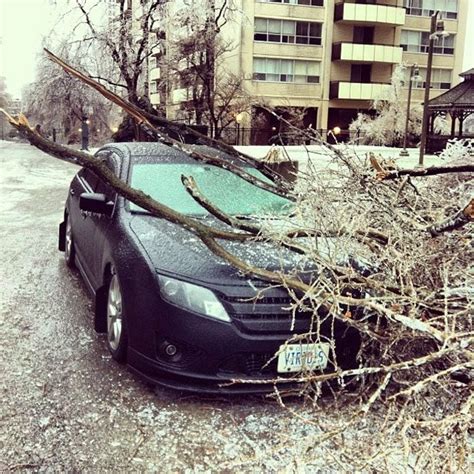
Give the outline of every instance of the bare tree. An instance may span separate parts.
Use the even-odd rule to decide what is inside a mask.
[[[402,65],[397,65],[391,79],[390,87],[385,91],[373,102],[372,107],[375,113],[371,115],[359,113],[357,117],[350,125],[350,131],[359,137],[359,142],[378,145],[397,146],[401,145],[405,133],[406,117],[406,108],[404,87],[406,83],[406,67]],[[412,105],[410,112],[410,116],[408,132],[412,137],[419,137],[421,130],[421,124],[422,110],[419,104]]]
[[[83,117],[88,117],[92,120],[91,135],[96,137],[110,134],[109,123],[109,114],[113,105],[91,89],[80,80],[57,68],[50,61],[43,57],[38,64],[37,79],[24,90],[24,108],[29,117],[33,120],[40,123],[43,131],[50,131],[54,128],[63,134],[65,138],[73,140],[78,137]],[[70,61],[81,67],[83,60],[78,54],[71,51],[69,43],[63,43],[60,49],[62,55]]]
[[[99,3],[88,0],[75,0],[87,29],[84,35],[80,40],[84,45],[94,44],[94,51],[105,51],[112,60],[118,74],[118,80],[113,79],[109,76],[91,74],[96,78],[124,91],[128,99],[132,103],[137,104],[140,96],[148,96],[148,82],[146,78],[146,70],[147,60],[153,49],[154,43],[150,44],[159,7],[163,0],[139,0],[138,8],[132,10],[131,2],[124,0],[118,0],[114,9],[100,16],[99,21],[95,20],[94,11]]]
[[[408,135],[408,142],[416,143],[421,135],[421,127],[423,110],[421,104],[412,102],[409,114],[408,129],[406,130],[406,119],[407,114],[406,93],[407,82],[413,79],[407,77],[407,66],[400,64],[395,69],[392,76],[390,87],[379,96],[372,104],[373,114],[367,114],[359,113],[356,119],[351,123],[349,128],[359,143],[392,146],[401,146],[403,142],[406,131]],[[450,124],[444,115],[435,117],[434,127],[435,133],[450,134]]]
[[[234,21],[239,13],[231,0],[188,0],[179,9],[173,2],[169,2],[177,11],[168,19],[165,28],[176,32],[174,37],[167,37],[168,55],[163,65],[168,74],[168,80],[175,89],[182,88],[186,90],[188,98],[181,103],[181,109],[195,124],[208,124],[210,137],[220,138],[223,130],[231,124],[235,123],[235,115],[249,108],[249,99],[243,88],[244,77],[229,70],[225,65],[225,58],[235,45],[235,41],[223,39],[222,29]]]
[[[0,76],[0,107],[6,107],[10,101],[11,100],[10,96],[7,91],[6,83],[4,78]]]

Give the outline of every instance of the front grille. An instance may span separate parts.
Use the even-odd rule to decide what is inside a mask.
[[[293,314],[289,312],[286,313],[272,314],[248,313],[246,314],[236,314],[232,315],[233,319],[241,321],[282,321],[291,323],[292,319],[298,320],[302,320],[309,321],[311,318],[311,313],[296,312],[293,319]]]
[[[221,299],[230,303],[246,303],[254,305],[272,304],[281,305],[291,305],[292,301],[291,297],[271,297],[265,296],[259,297],[255,296],[251,297],[246,297],[238,296],[240,297],[223,295],[222,294]]]
[[[275,375],[277,371],[277,362],[276,358],[271,360],[274,354],[268,353],[239,353],[233,355],[222,363],[219,369],[221,373],[251,376],[262,376]]]
[[[294,331],[301,332],[305,332],[309,330],[311,326],[311,322],[312,312],[297,311],[294,317],[290,306],[293,300],[286,290],[279,288],[269,288],[257,295],[249,288],[244,288],[239,293],[227,294],[220,294],[219,297],[227,309],[229,314],[236,325],[241,331],[249,334],[288,334]]]

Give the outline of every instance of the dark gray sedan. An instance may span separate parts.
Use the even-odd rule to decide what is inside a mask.
[[[246,278],[234,268],[214,255],[189,231],[149,213],[124,199],[88,169],[81,169],[72,180],[59,233],[59,245],[69,266],[78,268],[95,301],[95,330],[107,334],[107,347],[115,360],[127,363],[132,370],[151,383],[187,390],[210,392],[233,391],[252,392],[268,390],[272,385],[249,384],[229,386],[225,383],[234,378],[254,380],[293,376],[303,370],[325,371],[332,368],[336,360],[339,366],[348,367],[354,363],[359,343],[358,334],[325,313],[313,318],[312,314],[298,311],[293,315],[289,307],[292,301],[287,292],[259,280]],[[230,215],[245,217],[288,215],[292,210],[292,202],[255,187],[228,171],[193,160],[184,153],[157,143],[129,143],[104,145],[96,154],[118,177],[181,213],[217,226],[222,225],[198,204],[186,191],[181,182],[181,175],[193,176],[203,193],[218,207]],[[250,263],[270,269],[281,269],[281,255],[269,244],[228,243],[229,249]],[[310,340],[286,344],[290,337],[311,331],[316,335]],[[258,171],[240,162],[250,172],[263,178]]]

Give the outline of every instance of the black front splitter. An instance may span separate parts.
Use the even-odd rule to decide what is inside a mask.
[[[245,380],[245,383],[241,382],[232,382],[231,378],[217,377],[208,377],[191,374],[185,374],[164,370],[156,366],[156,363],[130,348],[129,347],[128,358],[128,369],[149,385],[158,385],[171,389],[184,392],[206,394],[236,395],[253,394],[268,394],[274,391],[275,385],[273,382],[266,383],[264,378],[255,377],[251,379],[241,375],[235,375],[235,379]],[[293,382],[283,382],[276,385],[281,391],[301,387],[301,384]]]

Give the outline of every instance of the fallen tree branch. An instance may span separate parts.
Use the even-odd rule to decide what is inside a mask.
[[[262,230],[261,226],[254,223],[246,222],[242,219],[231,216],[225,213],[208,200],[199,189],[196,182],[192,176],[187,177],[182,174],[181,180],[186,190],[196,202],[214,216],[231,227],[251,233],[256,236],[260,234]],[[282,238],[313,237],[320,235],[322,233],[309,230],[304,230],[297,229],[286,231],[285,232]]]
[[[454,173],[474,173],[474,165],[455,165],[453,166],[436,166],[425,168],[414,169],[386,170],[382,168],[375,167],[376,173],[376,178],[379,180],[391,180],[399,178],[403,176],[421,177],[431,176]]]
[[[465,225],[474,221],[474,197],[465,207],[446,219],[440,223],[431,226],[427,229],[433,237],[439,236],[440,234],[444,232],[462,228]]]
[[[373,367],[366,367],[355,369],[344,370],[323,374],[310,374],[289,378],[279,377],[271,379],[262,380],[248,379],[232,379],[231,383],[226,384],[222,384],[222,387],[236,383],[253,384],[288,384],[312,382],[323,382],[338,379],[363,375],[376,374],[380,373],[391,374],[401,371],[405,371],[428,364],[460,350],[466,342],[470,343],[474,342],[472,338],[461,343],[456,343],[446,348],[440,349],[439,351],[420,357],[388,365],[384,365]]]
[[[70,163],[78,164],[93,171],[104,181],[112,187],[121,195],[130,201],[154,215],[165,219],[195,233],[206,235],[210,235],[214,238],[227,240],[244,241],[255,237],[251,234],[225,231],[204,224],[195,219],[186,216],[156,201],[141,191],[133,188],[120,179],[99,160],[90,154],[60,145],[41,136],[30,127],[26,118],[21,113],[18,121],[1,109],[0,109],[7,117],[12,125],[34,145],[41,150],[53,156]]]
[[[116,94],[89,76],[78,71],[44,47],[45,52],[50,60],[57,64],[67,72],[93,88],[103,96],[123,109],[147,132],[167,145],[172,146],[186,153],[194,159],[221,166],[224,164],[235,173],[252,184],[289,199],[294,199],[290,193],[290,189],[280,175],[274,171],[263,162],[239,152],[232,147],[207,137],[193,130],[184,124],[177,125],[165,119],[149,113]],[[196,152],[192,147],[172,138],[167,134],[171,131],[180,133],[184,131],[198,139],[202,143],[236,157],[258,169],[273,181],[273,186],[261,180],[226,161],[203,153]],[[160,130],[154,125],[158,123],[165,130]]]
[[[382,305],[374,303],[371,299],[360,299],[333,294],[329,291],[314,293],[314,288],[296,277],[288,275],[283,271],[271,271],[256,267],[240,259],[225,249],[217,240],[244,241],[255,238],[254,234],[224,231],[202,223],[195,219],[185,216],[158,202],[142,192],[134,189],[118,178],[99,160],[95,159],[92,155],[63,146],[45,139],[32,129],[23,115],[17,120],[6,114],[12,125],[28,138],[32,144],[51,155],[71,162],[73,157],[76,163],[92,170],[102,179],[124,197],[154,215],[163,218],[192,232],[217,256],[223,259],[245,274],[284,286],[306,294],[310,300],[316,298],[320,301],[319,305],[323,307],[338,319],[345,321],[344,315],[334,314],[331,310],[332,304],[337,302],[350,306],[365,306],[410,329],[423,332],[441,342],[445,340],[444,335],[427,323],[417,319],[410,318],[394,312]]]
[[[452,373],[461,371],[465,369],[472,370],[474,367],[474,363],[471,361],[469,361],[464,363],[452,366],[447,369],[437,372],[432,375],[425,378],[419,381],[415,384],[408,388],[400,391],[395,394],[390,396],[389,399],[390,400],[397,398],[401,396],[409,396],[415,393],[418,393],[422,388],[431,383],[437,382],[439,378],[452,374]]]

